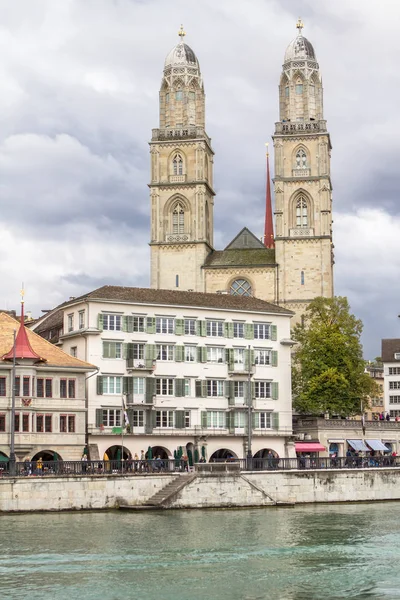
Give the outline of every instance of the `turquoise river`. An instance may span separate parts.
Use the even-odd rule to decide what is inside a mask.
[[[209,510],[147,512],[97,512],[1,515],[0,599],[47,600],[229,600],[272,600],[391,599],[400,598],[400,502],[344,505],[319,505],[290,508],[215,511]]]

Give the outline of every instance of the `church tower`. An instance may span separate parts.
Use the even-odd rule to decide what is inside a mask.
[[[276,124],[275,133],[273,137],[275,153],[275,245],[279,276],[279,303],[294,311],[298,320],[308,303],[317,296],[333,297],[332,207],[330,169],[330,139],[323,113],[323,94],[322,81],[313,46],[302,34],[303,25],[300,19],[297,24],[298,34],[286,50],[279,88],[280,120]]]
[[[205,94],[199,63],[193,51],[184,41],[185,34],[181,26],[179,43],[170,51],[165,62],[159,98],[159,128],[152,131],[152,139],[150,143],[151,167],[150,195],[151,199],[151,287],[161,289],[177,289],[204,292],[205,288],[202,266],[213,247],[213,206],[214,202],[213,179],[213,152],[210,139],[205,131]]]

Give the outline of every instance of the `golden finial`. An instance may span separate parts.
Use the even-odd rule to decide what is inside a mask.
[[[24,303],[24,296],[25,294],[24,285],[22,282],[22,288],[20,292],[21,296],[21,303]]]
[[[300,35],[302,32],[302,28],[303,30],[304,25],[300,17],[299,17],[297,22],[296,25],[297,30],[298,29]]]
[[[181,24],[180,31],[179,29],[178,35],[181,39],[182,42],[184,37],[185,37],[186,33],[184,30],[183,25],[184,24]]]
[[[265,143],[266,149],[266,156],[269,157],[269,143]]]

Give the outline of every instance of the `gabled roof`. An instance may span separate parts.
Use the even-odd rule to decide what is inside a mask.
[[[237,235],[225,248],[225,250],[239,249],[250,248],[264,248],[264,244],[245,226]]]
[[[30,347],[33,352],[44,362],[46,366],[75,368],[81,370],[95,370],[95,366],[71,356],[38,335],[24,326],[24,331]],[[20,327],[20,323],[4,312],[0,312],[0,356],[4,358],[4,355],[9,353],[12,348],[14,331]],[[1,358],[0,364],[6,362]]]
[[[394,356],[396,354],[400,354],[400,339],[382,339],[382,350],[381,354],[382,362],[395,362],[396,360]]]
[[[261,266],[266,267],[274,267],[276,264],[275,253],[275,249],[270,249],[263,246],[260,248],[238,249],[215,251],[209,254],[204,264],[204,268],[221,268],[236,267],[241,268]]]

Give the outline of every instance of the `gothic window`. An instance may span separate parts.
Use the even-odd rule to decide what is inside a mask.
[[[300,95],[303,94],[303,84],[301,83],[297,83],[295,87],[296,91],[296,94]]]
[[[178,90],[178,91],[175,92],[175,98],[178,102],[179,101],[183,100],[183,91]]]
[[[299,149],[296,154],[296,168],[299,169],[307,168],[307,157],[306,153],[303,149]]]
[[[234,281],[233,281],[230,287],[230,294],[232,295],[251,296],[252,294],[252,289],[250,284],[247,280],[243,279],[238,279]]]
[[[300,196],[297,201],[296,206],[296,227],[308,227],[308,212],[307,203],[306,199],[302,196]]]
[[[176,154],[173,159],[173,174],[176,175],[182,175],[183,173],[183,162],[182,158],[180,154]]]
[[[172,234],[180,234],[184,233],[184,211],[182,205],[179,203],[177,203],[173,211],[172,216]]]
[[[285,86],[285,97],[289,97],[289,86]]]

